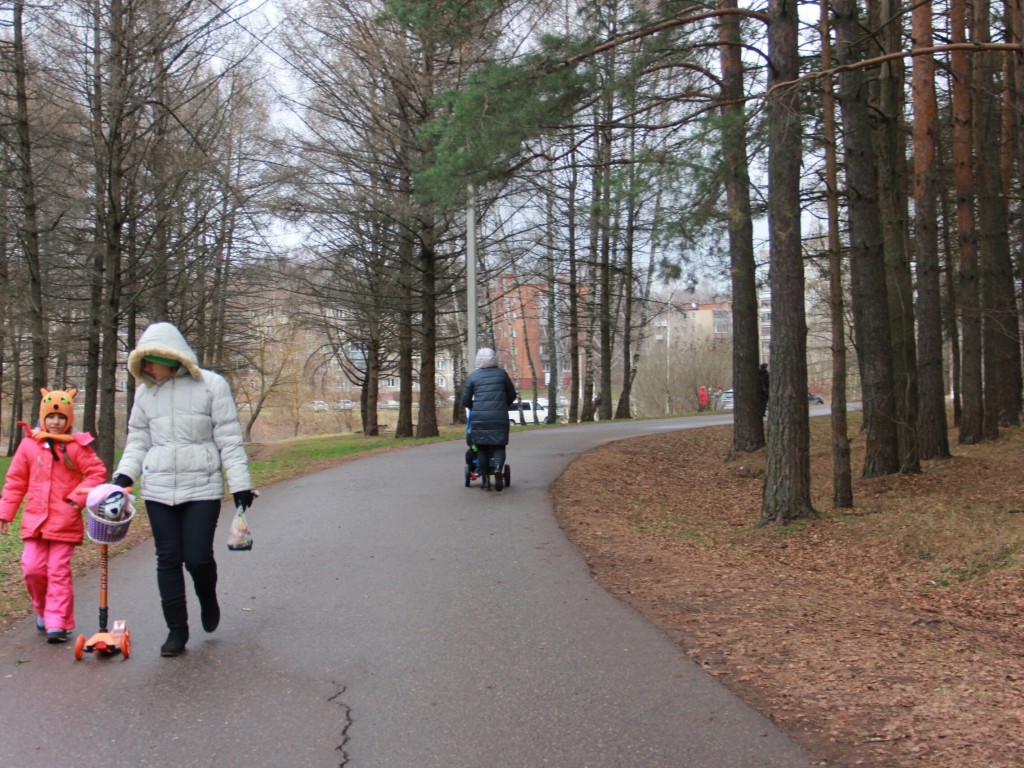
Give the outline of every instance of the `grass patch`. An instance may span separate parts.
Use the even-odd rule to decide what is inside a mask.
[[[317,470],[354,456],[411,446],[450,440],[464,435],[464,426],[459,426],[442,428],[439,436],[431,438],[392,438],[372,437],[351,433],[300,438],[250,447],[250,471],[254,484],[258,488]]]

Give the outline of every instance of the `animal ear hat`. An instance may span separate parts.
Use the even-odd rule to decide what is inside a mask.
[[[67,434],[71,432],[74,419],[74,404],[73,400],[78,391],[77,388],[71,388],[65,391],[59,390],[48,390],[42,387],[41,391],[42,397],[39,414],[41,428],[45,430],[45,416],[52,414],[64,415],[68,421],[62,433]]]

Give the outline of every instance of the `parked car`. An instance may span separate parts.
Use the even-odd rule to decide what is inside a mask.
[[[808,392],[808,400],[809,404],[818,404],[823,405],[824,401],[822,397],[812,392]]]
[[[734,393],[732,389],[724,390],[718,397],[716,404],[716,408],[719,410],[734,410]]]
[[[328,404],[324,401],[320,400],[316,400],[310,404],[310,408],[315,412],[325,412],[329,410]]]
[[[515,402],[508,412],[510,424],[534,424],[534,414],[532,408],[532,401],[522,401],[522,421],[520,421],[520,402]],[[537,423],[543,423],[547,415],[545,405],[538,401],[536,411],[536,417]]]
[[[353,408],[354,404],[352,400],[348,399],[344,399],[342,400],[336,401],[332,404],[333,410],[349,410]]]

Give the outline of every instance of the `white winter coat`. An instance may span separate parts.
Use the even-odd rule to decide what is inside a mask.
[[[145,331],[128,359],[128,369],[140,384],[129,420],[126,446],[115,473],[128,476],[141,485],[141,498],[175,506],[189,501],[221,499],[224,495],[224,474],[231,492],[252,489],[241,429],[233,396],[227,381],[218,374],[199,368],[196,355],[176,327],[168,323],[155,323]],[[159,383],[142,371],[143,358],[146,354],[173,359],[181,363],[176,375]]]

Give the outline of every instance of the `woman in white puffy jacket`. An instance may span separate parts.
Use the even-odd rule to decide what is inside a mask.
[[[186,589],[183,567],[190,573],[200,605],[202,627],[210,633],[219,625],[220,611],[216,596],[217,569],[213,544],[226,478],[236,506],[250,507],[254,498],[240,423],[232,393],[224,377],[200,368],[195,354],[176,326],[162,321],[149,326],[128,358],[128,369],[139,384],[129,421],[126,446],[113,480],[124,488],[141,482],[140,496],[144,498],[153,533],[157,559],[157,582],[169,635],[160,652],[164,657],[181,654],[189,637]]]

